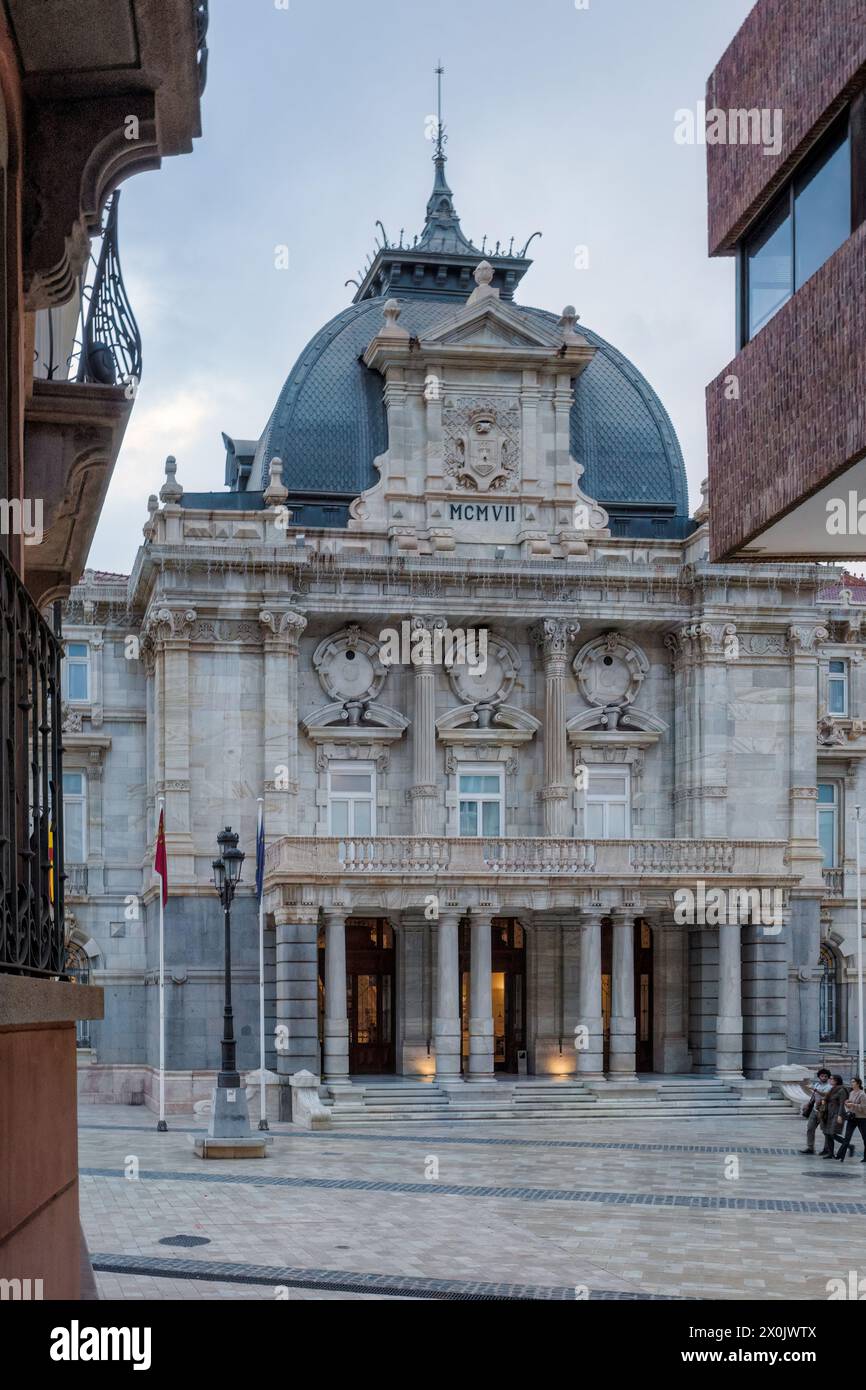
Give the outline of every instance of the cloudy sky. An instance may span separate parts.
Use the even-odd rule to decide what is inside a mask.
[[[378,217],[391,237],[420,231],[433,177],[427,119],[435,109],[434,66],[444,63],[449,180],[464,230],[474,240],[522,242],[541,229],[518,300],[555,311],[573,302],[583,322],[628,355],[654,385],[674,421],[687,462],[692,509],[707,471],[703,388],[734,355],[733,263],[706,259],[705,149],[674,142],[675,113],[702,100],[708,75],[753,4],[747,0],[441,0],[211,0],[209,80],[203,102],[203,135],[192,151],[124,184],[119,213],[124,276],[143,335],[144,367],[141,388],[90,556],[91,567],[129,572],[141,534],[148,496],[162,485],[165,455],[177,455],[179,480],[187,490],[222,489],[224,461],[220,432],[253,439],[261,433],[283,382],[310,336],[349,302],[353,289],[343,287],[373,248]],[[288,247],[288,269],[277,269],[275,247]]]

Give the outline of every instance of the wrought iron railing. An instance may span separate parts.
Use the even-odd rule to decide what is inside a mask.
[[[64,950],[61,721],[60,712],[60,639],[47,625],[7,558],[0,552],[0,972],[53,977],[63,972]]]
[[[118,250],[118,222],[119,190],[115,190],[107,202],[100,250],[92,286],[82,293],[83,332],[77,374],[78,381],[112,385],[125,384],[134,396],[141,378],[142,364],[141,337],[124,284]]]
[[[207,77],[208,49],[206,39],[209,21],[209,7],[208,0],[193,0],[196,31],[197,63],[199,78],[199,94],[204,93]]]

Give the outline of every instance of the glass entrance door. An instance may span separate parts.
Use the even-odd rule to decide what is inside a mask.
[[[495,1070],[515,1074],[518,1067],[517,1053],[525,1047],[525,935],[520,924],[508,919],[494,919],[491,928],[492,963],[491,984]],[[469,923],[463,922],[460,929],[461,1023],[463,1071],[469,1071],[470,970],[471,956]]]
[[[346,924],[346,960],[347,1016],[349,1028],[349,1074],[387,1074],[395,1071],[394,1021],[395,1017],[395,958],[393,929],[388,923],[377,919],[349,919]],[[324,992],[324,951],[320,951],[320,994]]]

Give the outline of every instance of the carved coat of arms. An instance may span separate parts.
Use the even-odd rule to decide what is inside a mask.
[[[445,471],[454,486],[471,491],[486,492],[509,489],[516,482],[519,471],[519,409],[516,402],[493,403],[464,398],[446,402],[443,411],[443,425],[445,440]]]

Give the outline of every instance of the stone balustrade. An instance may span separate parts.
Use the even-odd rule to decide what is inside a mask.
[[[647,878],[690,880],[702,877],[744,881],[767,880],[778,882],[791,878],[785,860],[786,842],[769,840],[681,839],[579,840],[553,837],[471,838],[401,836],[347,839],[331,837],[285,837],[268,848],[265,875],[304,881],[314,875],[386,877],[396,876],[473,877],[572,877],[576,875],[633,880]]]

